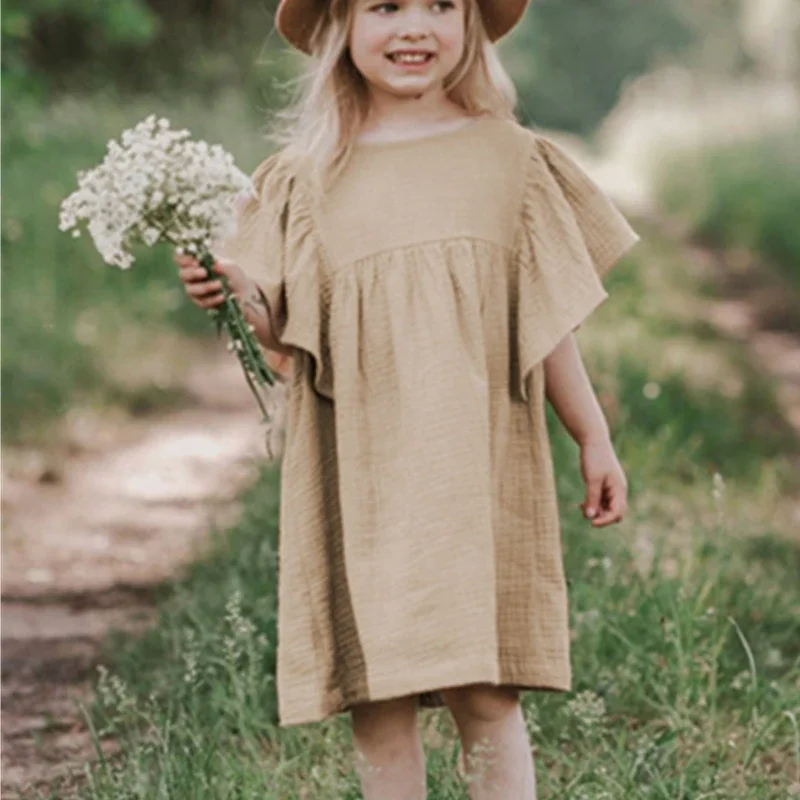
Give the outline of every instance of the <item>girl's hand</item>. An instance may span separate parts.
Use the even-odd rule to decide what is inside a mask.
[[[587,488],[586,500],[580,504],[586,518],[591,520],[594,527],[601,527],[621,521],[627,511],[627,483],[626,478],[609,439],[603,439],[582,444],[580,454],[582,476]]]
[[[179,276],[185,287],[187,294],[193,303],[203,309],[211,309],[220,305],[224,300],[221,280],[212,278],[204,267],[192,256],[174,253],[174,260],[179,268]],[[253,282],[240,268],[230,261],[223,260],[215,263],[212,269],[215,274],[223,275],[227,277],[229,289],[235,295],[241,297],[248,293]]]

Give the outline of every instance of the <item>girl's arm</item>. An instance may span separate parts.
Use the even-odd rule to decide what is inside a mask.
[[[544,368],[546,387],[546,395],[561,421],[575,442],[580,446],[586,443],[604,441],[610,438],[608,426],[585,369],[574,335],[570,333],[559,344],[544,361]]]
[[[581,505],[587,518],[592,519],[595,528],[620,521],[627,510],[627,482],[612,445],[608,426],[585,369],[574,335],[570,332],[544,361],[546,396],[562,423],[581,450],[581,472],[587,488],[586,500]]]

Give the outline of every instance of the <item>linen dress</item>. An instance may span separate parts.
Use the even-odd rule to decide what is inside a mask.
[[[546,429],[543,359],[608,296],[600,279],[639,238],[619,211],[571,158],[550,140],[509,120],[482,117],[454,130],[411,141],[358,144],[349,164],[322,201],[313,201],[303,170],[278,153],[266,159],[253,173],[254,190],[227,253],[262,286],[279,339],[294,350],[281,469],[277,677],[280,725],[316,722],[359,703],[412,694],[427,706],[442,703],[438,689],[473,683],[507,684],[526,689],[570,690],[571,680],[567,599],[551,453]]]

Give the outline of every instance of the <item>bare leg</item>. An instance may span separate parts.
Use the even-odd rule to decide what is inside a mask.
[[[425,760],[417,723],[417,697],[406,697],[355,706],[351,712],[353,735],[356,751],[356,763],[360,778],[364,800],[426,800],[426,777]]]
[[[536,787],[533,759],[517,691],[510,687],[497,687],[486,685],[474,685],[443,690],[443,695],[457,725],[466,759],[465,764],[471,800],[536,800]]]

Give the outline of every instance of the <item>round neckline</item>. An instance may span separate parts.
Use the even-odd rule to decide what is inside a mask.
[[[354,150],[381,150],[391,148],[401,148],[457,136],[465,132],[474,129],[479,123],[497,119],[491,116],[483,116],[479,117],[470,117],[468,121],[454,128],[425,136],[401,139],[380,141],[355,141]]]

